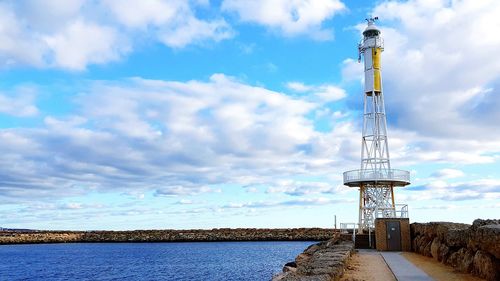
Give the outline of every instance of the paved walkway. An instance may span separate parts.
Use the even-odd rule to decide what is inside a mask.
[[[434,281],[434,279],[432,278],[423,271],[410,262],[404,257],[402,256],[400,252],[380,252],[389,267],[395,276],[398,281]]]

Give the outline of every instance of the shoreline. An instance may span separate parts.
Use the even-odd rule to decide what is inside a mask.
[[[17,245],[35,245],[48,244],[46,245],[53,244],[147,244],[152,243],[150,244],[157,243],[232,243],[243,242],[247,243],[258,242],[311,242],[312,244],[317,243],[324,240],[212,240],[210,241],[82,241],[60,242],[28,242],[22,243],[24,242],[16,243],[0,243],[0,249],[2,246]]]

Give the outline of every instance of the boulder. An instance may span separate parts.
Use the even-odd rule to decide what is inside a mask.
[[[410,229],[412,237],[416,237],[421,235],[425,232],[424,231],[425,224],[419,223],[413,223],[410,225]]]
[[[448,258],[446,262],[446,264],[448,264],[455,268],[458,268],[459,264],[463,258],[466,250],[465,248],[461,248],[461,249],[451,254]]]
[[[450,231],[455,230],[466,230],[470,228],[470,224],[455,223],[445,222],[441,222],[436,224],[435,229],[435,235],[442,241],[446,240],[446,236]]]
[[[428,242],[427,242],[423,248],[422,253],[423,255],[428,257],[432,257],[431,251],[431,247],[433,240],[431,240],[429,241],[426,239],[424,240],[427,241],[428,241]]]
[[[339,241],[339,239],[332,239],[328,241],[315,244],[309,247],[296,257],[295,262],[287,263],[283,269],[283,272],[273,277],[272,281],[307,281],[311,280],[323,281],[337,280],[343,273],[347,262],[354,248],[352,241]]]
[[[450,229],[444,236],[444,243],[450,247],[457,247],[455,248],[465,247],[467,244],[469,234],[469,230],[467,229]]]
[[[472,226],[469,228],[473,231],[474,231],[478,228],[485,225],[496,225],[500,224],[500,219],[476,219],[475,221],[474,219]]]
[[[470,251],[465,248],[462,248],[456,252],[452,253],[446,261],[446,263],[450,265],[455,268],[461,272],[468,273],[472,271],[474,258],[474,252]]]
[[[415,237],[417,238],[412,239],[411,243],[412,247],[411,245],[413,251],[418,253],[419,252],[418,249],[418,245],[417,240],[418,242],[419,237]]]
[[[489,253],[496,257],[498,259],[500,259],[500,224],[488,224],[476,227],[474,231],[471,231],[469,238],[468,243],[469,248],[476,250],[480,249]]]
[[[478,250],[474,256],[473,261],[473,269],[472,273],[490,281],[500,280],[500,264],[499,260],[494,257],[486,252]]]
[[[473,268],[474,252],[473,252],[469,250],[465,250],[462,259],[459,261],[458,266],[458,270],[462,272],[467,273],[471,272]]]
[[[451,252],[449,247],[445,244],[440,244],[439,248],[438,249],[438,255],[437,260],[441,262],[445,262],[447,259],[450,253]]]
[[[297,268],[296,267],[292,267],[288,266],[285,265],[282,270],[284,273],[289,272],[296,272],[297,270]]]
[[[282,270],[284,272],[295,272],[297,270],[297,266],[296,262],[292,261],[293,262],[289,262],[285,264]]]
[[[297,264],[303,264],[308,263],[312,256],[313,255],[303,252],[296,257],[295,262]]]
[[[430,248],[431,256],[435,259],[437,260],[438,258],[438,250],[441,245],[438,238],[436,238],[438,237],[434,238],[431,244]]]
[[[433,242],[429,238],[424,235],[420,235],[416,240],[416,251],[421,254],[424,254],[424,251],[426,247],[429,242]]]
[[[422,224],[416,223],[411,225],[413,250],[418,253],[431,257],[445,264],[452,266],[461,272],[477,275],[488,280],[500,280],[500,220],[488,220],[476,219],[472,225],[454,223],[436,222]]]
[[[445,236],[449,231],[453,229],[454,230],[467,229],[471,226],[468,224],[459,223],[441,222],[432,222],[428,223],[415,223],[411,224],[411,232],[413,237],[424,235],[432,239],[438,236],[440,240],[444,240]]]
[[[431,245],[430,250],[432,257],[436,260],[440,262],[445,262],[447,259],[450,253],[450,249],[444,242],[443,244],[437,236],[432,242]]]

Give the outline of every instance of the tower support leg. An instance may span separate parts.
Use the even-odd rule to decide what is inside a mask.
[[[393,186],[392,184],[365,184],[360,186],[359,216],[359,223],[358,232],[367,231],[374,226],[374,220],[377,218],[388,218],[396,216],[395,210]]]
[[[362,233],[363,229],[363,218],[364,200],[364,185],[362,185],[360,186],[359,205],[359,212],[358,229],[358,233]]]

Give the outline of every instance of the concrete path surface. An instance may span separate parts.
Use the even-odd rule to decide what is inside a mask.
[[[402,256],[400,252],[380,252],[389,267],[395,276],[398,281],[434,281],[434,279],[432,278],[423,271],[411,263],[406,258]]]

